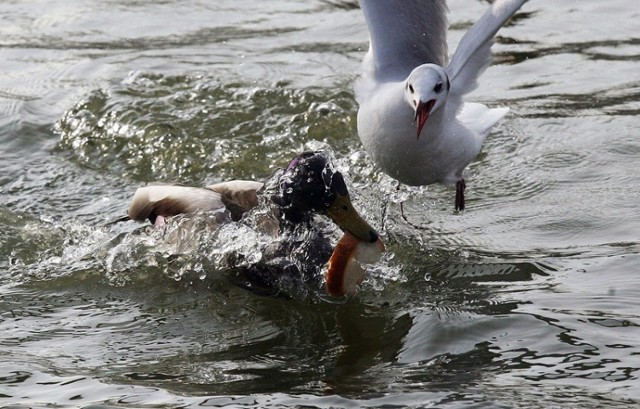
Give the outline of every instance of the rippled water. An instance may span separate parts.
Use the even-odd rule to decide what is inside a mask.
[[[474,100],[513,109],[490,137],[468,174],[468,208],[462,215],[453,213],[453,191],[441,186],[395,191],[395,183],[376,169],[362,151],[355,130],[356,105],[351,87],[367,44],[367,32],[355,0],[134,2],[118,1],[3,2],[0,11],[0,405],[75,407],[640,407],[640,256],[639,181],[640,140],[639,11],[632,0],[530,1],[500,34],[493,65],[483,76]],[[382,233],[390,253],[370,271],[359,295],[344,303],[304,296],[291,299],[258,296],[229,282],[212,249],[252,254],[256,238],[240,225],[192,234],[175,243],[134,223],[105,228],[102,223],[124,213],[134,189],[150,181],[202,184],[233,178],[265,179],[303,149],[332,147],[339,167],[349,176],[357,206]],[[451,42],[453,46],[486,6],[486,2],[450,0]],[[403,199],[410,224],[401,219],[397,203]]]

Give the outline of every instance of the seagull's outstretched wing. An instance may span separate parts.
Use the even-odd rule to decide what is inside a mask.
[[[489,64],[491,60],[491,48],[494,36],[505,22],[518,11],[518,9],[528,0],[496,0],[489,9],[469,30],[462,38],[446,70],[452,85],[450,93],[460,96],[470,92],[477,88],[477,80],[479,76]]]
[[[447,44],[446,40],[447,22],[446,14],[447,8],[445,0],[360,0],[360,5],[366,20],[370,36],[370,48],[364,62],[366,71],[378,82],[405,80],[414,68],[422,64],[431,63],[445,66],[447,61]]]

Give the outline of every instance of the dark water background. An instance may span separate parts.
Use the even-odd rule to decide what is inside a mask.
[[[473,100],[513,109],[488,139],[481,155],[469,168],[467,212],[454,214],[452,190],[439,186],[395,192],[395,182],[380,174],[362,151],[355,130],[356,105],[351,87],[368,41],[364,21],[354,1],[76,1],[13,1],[0,3],[0,404],[30,407],[488,407],[545,408],[640,407],[640,171],[640,40],[638,4],[630,0],[531,0],[500,34],[493,65],[483,76]],[[332,147],[339,167],[349,176],[357,206],[383,234],[390,254],[370,271],[359,295],[346,303],[262,297],[237,287],[205,264],[231,250],[252,256],[256,237],[239,225],[192,235],[178,245],[130,224],[104,229],[101,223],[123,213],[134,190],[149,181],[203,184],[233,178],[265,179],[302,149]],[[451,0],[451,49],[488,4],[483,1]],[[426,228],[416,230],[400,219],[397,203],[402,199],[411,222]]]

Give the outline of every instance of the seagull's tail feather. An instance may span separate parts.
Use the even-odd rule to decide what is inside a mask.
[[[482,143],[491,130],[493,126],[505,116],[509,112],[509,108],[504,107],[498,108],[489,108],[483,104],[475,103],[465,103],[457,118],[468,128],[474,130],[480,139],[481,144]]]

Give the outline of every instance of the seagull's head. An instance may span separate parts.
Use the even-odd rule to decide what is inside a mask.
[[[433,64],[424,64],[415,68],[408,77],[405,83],[405,95],[408,102],[415,111],[415,121],[417,129],[417,138],[419,138],[423,127],[431,113],[436,111],[444,106],[450,89],[450,83],[445,69],[440,66]]]

